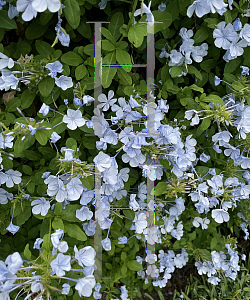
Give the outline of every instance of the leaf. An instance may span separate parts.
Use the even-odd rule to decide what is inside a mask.
[[[61,212],[60,217],[61,219],[71,222],[79,222],[79,219],[76,218],[76,210],[81,208],[83,206],[75,204],[69,204],[71,205],[67,205],[65,209]]]
[[[132,261],[127,262],[127,266],[130,270],[135,271],[139,271],[143,269],[142,265],[138,262],[136,260],[132,260]]]
[[[17,25],[14,19],[10,19],[8,16],[8,14],[7,10],[1,10],[0,13],[0,28],[9,29],[9,30],[13,29],[17,29]]]
[[[35,190],[35,184],[33,182],[29,182],[27,185],[27,189],[30,194],[33,194]]]
[[[114,45],[108,40],[102,40],[101,43],[101,47],[103,50],[111,52],[111,51],[115,50],[115,45]]]
[[[47,25],[41,25],[39,19],[33,19],[31,23],[28,26],[25,31],[25,37],[29,40],[34,40],[38,38],[39,37],[43,36],[46,31],[48,27],[48,23]]]
[[[172,17],[170,13],[166,10],[167,11],[153,11],[153,15],[154,15],[155,22],[162,22],[160,23],[155,23],[154,28],[154,34],[165,29],[169,27],[172,21]]]
[[[79,26],[77,27],[77,31],[84,37],[88,39],[90,39],[92,35],[92,32],[91,27],[89,23],[86,23],[87,19],[82,17],[81,16],[81,20]]]
[[[24,153],[25,157],[29,159],[30,160],[40,160],[42,158],[40,154],[37,152],[30,150],[25,150]],[[34,136],[32,136],[32,139],[34,139]]]
[[[77,67],[75,70],[76,81],[77,80],[81,80],[87,73],[88,75],[88,71],[85,65],[83,64],[82,64],[78,66]]]
[[[41,40],[36,40],[35,44],[36,48],[39,53],[40,54],[45,56],[52,55],[53,55],[55,51],[54,48],[51,47],[51,45]]]
[[[117,67],[103,66],[102,71],[102,84],[104,88],[108,88],[110,86],[113,79],[116,73],[117,69]],[[115,52],[117,51],[114,51],[109,53],[104,57],[103,62],[103,64],[109,65],[111,64],[115,64]]]
[[[241,91],[244,87],[241,83],[236,81],[237,82],[233,82],[231,86],[233,86],[231,87],[237,91]]]
[[[54,211],[54,213],[57,215],[61,214],[62,210],[62,203],[58,202],[55,204]]]
[[[20,226],[22,225],[30,218],[31,214],[31,206],[29,202],[27,207],[27,203],[21,214],[19,214],[16,218],[16,224],[14,225]]]
[[[199,44],[201,43],[208,38],[209,34],[207,29],[205,28],[200,28],[200,30],[199,28],[195,34],[193,40],[194,38],[195,43]]]
[[[77,66],[84,62],[82,57],[76,53],[72,51],[68,51],[68,52],[62,55],[61,60],[64,63],[70,66]]]
[[[201,124],[199,126],[195,134],[197,137],[201,135],[210,125],[211,124],[211,120],[208,118],[204,119],[203,119]]]
[[[172,68],[171,66],[171,76],[174,77],[172,78],[177,77],[182,74],[182,69],[181,68],[177,66],[173,66]]]
[[[66,18],[68,23],[70,24],[73,29],[75,29],[79,26],[80,22],[80,8],[78,2],[75,0],[65,0],[64,4],[66,8],[64,11],[65,15]]]
[[[123,68],[118,68],[117,71],[118,76],[120,79],[120,83],[124,85],[130,85],[128,86],[132,85],[132,80],[131,76],[128,75],[127,72],[125,72]]]
[[[132,65],[131,58],[129,54],[125,51],[120,49],[116,49],[116,58],[117,62],[121,65]],[[128,67],[130,66],[126,66],[122,67],[126,72],[130,72],[132,68],[132,66]]]
[[[87,239],[86,235],[83,231],[78,225],[74,224],[64,224],[65,228],[66,231],[69,236],[74,238],[80,241],[86,241]]]
[[[129,41],[137,48],[141,46],[143,42],[144,38],[147,34],[147,32],[145,28],[139,24],[138,23],[134,25],[129,29],[128,36]]]
[[[21,105],[21,100],[17,97],[15,97],[10,100],[8,102],[6,106],[6,111],[8,112],[12,111],[16,111],[16,107],[20,107]]]
[[[53,221],[52,224],[52,226],[54,230],[59,229],[65,230],[64,229],[64,224],[62,220],[56,217]]]
[[[31,107],[30,106],[33,102],[36,96],[36,93],[32,93],[27,89],[23,91],[21,95],[21,107],[24,109]]]
[[[27,165],[23,165],[22,168],[23,172],[28,175],[32,175],[33,173],[33,172],[30,166]]]
[[[49,96],[49,95],[52,91],[55,84],[55,83],[54,79],[49,76],[48,76],[44,78],[38,83],[38,87],[39,91],[43,97],[45,97]]]
[[[160,182],[156,185],[155,190],[155,196],[157,196],[161,195],[167,191],[167,186],[169,185],[165,182]]]
[[[32,255],[30,250],[29,249],[29,245],[28,243],[25,247],[24,251],[24,255],[30,262],[31,258],[31,254]]]
[[[211,102],[215,104],[219,104],[224,105],[224,101],[219,96],[210,94],[211,95],[209,95],[204,98],[202,98],[202,101],[207,102],[211,103],[209,102]]]
[[[202,80],[202,76],[200,72],[194,67],[193,66],[189,66],[188,69],[188,73],[190,74],[194,74],[197,78],[198,79]]]
[[[94,188],[94,175],[91,175],[84,178],[81,178],[81,181],[83,185],[87,188],[91,190]]]
[[[204,92],[203,88],[199,87],[195,84],[193,84],[189,87],[193,90],[198,91],[202,93]]]
[[[113,36],[109,30],[104,27],[101,27],[101,31],[102,35],[106,37],[113,45],[116,45],[116,42]]]
[[[48,137],[42,132],[40,131],[42,130],[37,130],[35,134],[35,137],[38,142],[42,145],[43,145],[43,146],[47,144],[48,140]]]
[[[112,17],[108,26],[108,29],[116,41],[120,36],[121,34],[119,28],[124,24],[124,20],[123,15],[121,12],[116,12]]]
[[[224,73],[231,73],[235,71],[237,67],[239,67],[241,65],[242,59],[241,57],[237,57],[236,59],[230,60],[230,61],[226,63],[224,70]]]

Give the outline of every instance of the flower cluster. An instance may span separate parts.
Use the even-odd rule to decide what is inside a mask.
[[[186,66],[192,64],[192,58],[195,62],[199,63],[203,61],[203,57],[207,55],[208,45],[207,43],[203,43],[202,45],[198,46],[194,46],[195,41],[191,38],[193,35],[193,31],[183,27],[178,34],[182,37],[181,38],[182,43],[178,51],[174,49],[170,51],[170,55],[166,50],[165,48],[166,44],[161,50],[161,54],[160,52],[159,58],[164,58],[162,57],[170,58],[170,60],[168,64],[170,66],[182,66],[183,64]],[[185,77],[188,73],[182,72],[182,73],[179,77],[184,75]],[[169,71],[171,72],[171,67]]]

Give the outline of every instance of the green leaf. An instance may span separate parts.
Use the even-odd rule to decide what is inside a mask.
[[[31,23],[28,26],[25,31],[25,37],[29,40],[34,40],[38,38],[39,37],[43,36],[46,31],[48,27],[48,24],[44,25],[41,25],[39,19],[33,19]]]
[[[52,55],[53,55],[55,51],[54,48],[51,47],[51,45],[41,40],[36,40],[35,44],[36,48],[39,53],[40,54],[45,56]]]
[[[142,265],[138,262],[136,260],[132,260],[132,261],[127,262],[127,266],[130,270],[135,271],[139,271],[143,269]]]
[[[124,263],[125,262],[127,258],[127,254],[124,252],[122,252],[121,255],[121,259]]]
[[[195,43],[199,44],[201,43],[208,38],[209,34],[207,29],[205,28],[200,28],[200,30],[199,28],[195,34],[193,40],[194,38]]]
[[[52,91],[55,84],[55,83],[54,79],[49,76],[48,76],[44,78],[38,83],[38,87],[39,91],[43,97],[45,97],[49,96],[49,95]]]
[[[8,29],[12,30],[10,29],[17,29],[17,25],[14,19],[10,19],[8,16],[8,14],[7,10],[1,10],[0,13],[0,28]]]
[[[65,15],[66,18],[68,23],[70,24],[73,29],[76,29],[80,23],[80,10],[78,2],[75,0],[65,0],[64,4],[66,8],[64,11]]]
[[[128,36],[129,41],[137,48],[141,46],[143,42],[144,38],[147,34],[147,32],[145,28],[140,24],[139,25],[138,23],[134,25],[129,29]]]
[[[82,57],[76,53],[72,51],[68,51],[68,52],[62,55],[61,60],[64,63],[70,66],[77,66],[83,63],[84,62]]]
[[[113,36],[109,30],[104,27],[101,27],[101,31],[102,35],[106,37],[113,45],[116,45],[116,42]]]
[[[91,175],[84,178],[81,178],[81,181],[83,185],[87,188],[91,190],[94,188],[94,175]]]
[[[124,24],[124,20],[123,15],[121,12],[116,12],[112,17],[108,26],[108,29],[116,41],[120,36],[121,34],[119,28]]]
[[[42,145],[44,146],[46,145],[48,141],[48,137],[42,132],[40,131],[42,130],[37,130],[35,134],[35,137],[38,142]]]
[[[204,119],[203,118],[202,122],[199,126],[196,132],[195,133],[195,134],[197,137],[201,135],[210,125],[211,124],[211,120],[208,118]]]
[[[160,182],[156,185],[155,190],[155,196],[157,196],[161,195],[167,191],[167,186],[169,185],[165,182]]]
[[[210,94],[211,95],[209,95],[204,98],[202,98],[202,101],[207,102],[211,103],[209,102],[211,102],[215,104],[220,104],[224,105],[224,101],[219,96]]]
[[[236,81],[237,82],[233,82],[231,86],[233,86],[231,87],[237,91],[241,91],[244,87],[240,82]]]
[[[173,78],[178,76],[182,74],[182,69],[178,66],[175,66],[171,67],[171,75]]]
[[[62,203],[58,202],[55,204],[54,211],[54,213],[57,215],[61,214],[62,210]]]
[[[172,17],[170,13],[166,10],[167,11],[153,11],[153,15],[154,15],[155,22],[162,22],[160,23],[155,23],[154,28],[154,34],[165,29],[169,27],[172,21]]]
[[[52,224],[53,229],[55,230],[60,229],[64,230],[64,225],[63,221],[59,218],[56,217],[53,221]]]
[[[72,222],[79,222],[79,219],[76,218],[76,209],[79,209],[83,206],[75,204],[70,204],[69,206],[68,204],[64,210],[63,209],[60,215],[60,218],[67,221]]]
[[[122,65],[126,64],[126,65],[132,65],[131,58],[129,54],[125,51],[120,49],[116,49],[116,59],[119,64]],[[127,72],[130,72],[132,68],[131,66],[130,67],[128,66],[123,66],[125,67],[121,67]]]
[[[84,49],[84,53],[90,56],[94,56],[94,44],[89,44],[85,46]]]
[[[198,91],[202,93],[204,92],[203,88],[199,87],[195,84],[193,84],[189,87],[193,90]]]
[[[87,19],[82,17],[81,16],[81,20],[79,26],[77,27],[77,31],[84,37],[88,39],[90,39],[92,35],[92,32],[91,27],[89,23],[86,23]]]
[[[14,54],[12,54],[16,57],[20,57],[22,55],[24,56],[29,54],[32,48],[31,47],[27,42],[23,41],[19,41],[16,45],[16,50]]]
[[[23,91],[21,95],[21,107],[24,109],[31,107],[30,106],[33,102],[36,96],[36,93],[32,93],[27,89]]]
[[[82,64],[78,66],[77,67],[75,70],[75,74],[76,80],[81,80],[88,72],[88,71],[85,65],[83,64]]]
[[[236,59],[230,60],[230,61],[226,63],[224,70],[224,73],[231,73],[235,71],[237,67],[239,67],[241,65],[242,59],[241,57],[237,57]]]
[[[78,225],[74,224],[64,224],[65,228],[66,231],[69,236],[74,238],[80,241],[86,241],[87,239],[86,235],[83,231]]]
[[[21,214],[20,214],[16,217],[16,221],[15,225],[20,226],[22,225],[30,218],[31,214],[31,206],[29,202],[27,206],[27,203],[26,205]]]
[[[30,160],[40,160],[42,158],[40,154],[37,152],[30,150],[25,150],[24,153],[25,157],[29,159]],[[34,136],[30,136],[32,137],[33,140],[34,138]]]
[[[190,74],[194,74],[197,78],[198,79],[202,80],[202,76],[200,72],[194,67],[193,66],[189,66],[188,69],[188,73]]]
[[[124,277],[127,273],[127,269],[126,265],[123,265],[121,268],[121,273]]]
[[[29,245],[28,243],[25,247],[24,252],[24,256],[29,260],[31,260],[31,255],[32,255],[30,250],[29,249]]]
[[[102,69],[102,84],[104,88],[108,88],[110,86],[113,79],[117,71],[117,67],[104,66]],[[117,51],[114,51],[109,53],[104,57],[103,62],[103,64],[109,65],[111,64],[115,64],[115,52]]]
[[[49,147],[38,147],[38,151],[47,159],[50,159],[56,156],[56,151],[53,149]]]
[[[10,100],[8,102],[6,106],[6,111],[8,112],[12,111],[16,111],[16,107],[20,107],[21,105],[21,100],[17,97],[15,97]]]
[[[33,182],[29,182],[27,185],[27,189],[30,194],[33,194],[35,190],[35,184]]]
[[[111,51],[115,50],[115,45],[114,45],[108,40],[102,40],[101,42],[101,46],[103,50],[111,52]]]
[[[124,85],[130,85],[128,86],[132,85],[132,80],[131,76],[128,75],[126,71],[125,72],[123,68],[118,68],[117,71],[118,76],[120,79],[120,83]]]
[[[23,172],[28,175],[32,175],[33,173],[32,168],[31,167],[27,165],[23,165],[22,168]]]

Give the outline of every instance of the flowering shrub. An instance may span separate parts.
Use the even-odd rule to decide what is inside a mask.
[[[140,294],[140,288],[152,291],[153,287],[165,287],[176,268],[181,268],[188,263],[196,265],[199,275],[206,274],[211,285],[217,285],[223,276],[236,280],[239,269],[242,237],[248,241],[250,178],[250,135],[249,57],[250,33],[248,1],[198,0],[193,1],[175,0],[149,2],[94,0],[19,0],[15,1],[0,1],[0,88],[2,92],[0,122],[1,129],[0,138],[0,234],[0,299],[57,299],[101,298],[104,292],[107,299],[130,299]],[[155,79],[153,85],[147,82],[150,66],[154,59]],[[146,56],[153,35],[155,44],[154,57]],[[94,30],[97,21],[101,24],[102,41],[97,41],[98,32]],[[98,68],[98,48],[101,44],[101,70]],[[137,70],[147,62],[147,72]]]

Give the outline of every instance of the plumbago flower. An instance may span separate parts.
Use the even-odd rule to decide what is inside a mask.
[[[86,121],[83,117],[82,119],[82,114],[80,110],[76,110],[68,109],[67,111],[67,115],[64,116],[62,121],[67,124],[67,127],[72,130],[74,130],[78,127],[84,126]]]

